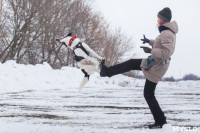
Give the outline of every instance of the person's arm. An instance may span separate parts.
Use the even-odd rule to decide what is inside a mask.
[[[155,42],[156,41],[151,39],[149,42],[149,46],[150,44],[153,48],[153,46]]]
[[[151,52],[152,56],[153,59],[158,58],[162,59],[163,60],[169,59],[173,53],[174,51],[174,47],[172,38],[168,35],[166,35],[162,37],[161,40],[161,45],[162,47],[160,48],[156,48],[154,46]]]

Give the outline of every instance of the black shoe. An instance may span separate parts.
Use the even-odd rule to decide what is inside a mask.
[[[156,123],[149,125],[148,126],[149,129],[159,129],[163,127],[163,125],[167,123],[168,122],[163,122],[165,123]]]
[[[107,68],[105,64],[105,59],[103,59],[100,64],[100,76],[102,77],[106,77],[107,75]]]

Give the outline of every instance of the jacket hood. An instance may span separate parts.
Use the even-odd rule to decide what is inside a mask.
[[[176,21],[172,21],[172,22],[167,23],[163,25],[163,26],[167,27],[175,33],[175,34],[178,33],[178,26]]]

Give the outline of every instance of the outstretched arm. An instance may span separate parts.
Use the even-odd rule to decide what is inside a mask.
[[[149,45],[151,45],[153,47],[155,40],[150,40]]]

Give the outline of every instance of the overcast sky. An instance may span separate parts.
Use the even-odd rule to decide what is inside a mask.
[[[137,57],[132,58],[143,58],[149,55],[143,53],[143,51],[139,46],[144,45],[140,40],[143,36],[144,33],[148,39],[155,39],[159,34],[156,26],[157,22],[157,13],[165,7],[169,7],[172,11],[172,22],[173,20],[177,21],[179,27],[179,31],[177,35],[177,40],[175,52],[172,58],[171,64],[169,69],[165,76],[166,77],[174,76],[176,78],[180,78],[187,74],[192,73],[196,75],[200,76],[200,30],[199,26],[200,22],[200,0],[96,0],[95,4],[95,8],[102,13],[106,20],[114,27],[121,27],[123,33],[127,35],[132,38],[136,48],[133,52],[137,50]]]

